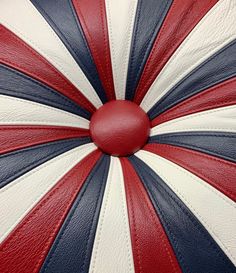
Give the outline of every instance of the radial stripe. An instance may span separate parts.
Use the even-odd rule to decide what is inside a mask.
[[[154,136],[150,138],[149,143],[156,143],[169,144],[173,145],[187,148],[206,153],[214,156],[223,158],[223,159],[232,161],[236,162],[236,133],[208,132],[190,132],[182,133],[166,134]]]
[[[83,118],[78,116],[61,110],[37,103],[4,95],[0,95],[0,125],[42,125],[65,126],[75,127],[87,129],[89,128],[89,121]]]
[[[182,272],[179,266],[178,262],[160,221],[156,214],[152,204],[139,178],[128,159],[124,158],[121,158],[121,162],[124,176],[125,187],[126,191],[129,221],[131,232],[131,236],[135,269],[135,273],[171,273],[180,273]]]
[[[6,28],[2,25],[0,25],[0,62],[18,70],[30,76],[56,90],[62,94],[66,96],[79,105],[84,108],[91,112],[95,112],[95,107],[91,104],[89,100],[85,98],[83,94],[68,80],[61,73],[36,51],[12,32]]]
[[[108,27],[109,39],[111,54],[112,68],[114,80],[116,99],[125,99],[126,82],[127,78],[128,66],[132,35],[133,28],[135,17],[138,0],[126,1],[128,0],[104,0],[106,5],[106,10]]]
[[[78,16],[85,36],[95,63],[102,83],[106,92],[107,100],[111,100],[115,99],[115,93],[112,72],[110,50],[108,32],[107,20],[105,6],[105,0],[100,0],[96,1],[92,0],[72,0],[75,10]]]
[[[46,259],[40,271],[42,273],[50,272],[67,273],[76,272],[81,273],[88,272],[89,268],[91,254],[98,220],[104,191],[108,173],[110,161],[110,156],[104,155],[98,162],[86,180],[71,209],[61,229],[58,234]],[[69,240],[71,244],[67,244]]]
[[[123,176],[121,164],[118,158],[112,157],[105,191],[95,238],[90,266],[89,273],[118,273],[122,272],[129,273],[134,273],[134,267],[131,242],[128,218],[128,214],[126,204],[126,200]]]
[[[236,186],[235,182],[236,176],[236,163],[231,162],[211,156],[207,155],[203,153],[179,147],[175,147],[170,145],[164,144],[149,144],[144,147],[145,150],[149,151],[167,159],[181,166],[202,179],[207,182],[211,185],[236,202]]]
[[[202,63],[231,42],[236,39],[236,26],[235,22],[236,2],[229,0],[221,0],[211,9],[190,33],[169,60],[153,83],[148,92],[145,96],[141,104],[141,105],[145,111],[149,111],[164,95],[187,75]]]
[[[168,92],[154,105],[148,113],[151,119],[155,118],[158,115],[169,109],[173,106],[198,93],[206,89],[232,77],[236,76],[236,38],[235,40],[216,53],[200,65],[197,67]]]
[[[30,0],[42,15],[58,36],[65,45],[92,85],[96,91],[99,97],[104,104],[107,100],[106,95],[103,88],[100,80],[98,74],[95,64],[82,29],[80,23],[78,19],[71,0],[67,1],[63,0]]]
[[[81,129],[69,127],[44,126],[25,126],[21,125],[17,126],[9,126],[0,126],[0,144],[1,142],[0,150],[0,154],[1,154],[28,147],[48,142],[65,139],[73,138],[88,137],[89,135],[89,131],[85,129]]]
[[[169,194],[173,197],[174,192],[182,202],[174,203],[186,208],[186,213],[179,211],[179,215],[178,221],[173,226],[172,233],[176,229],[185,228],[175,237],[181,239],[183,235],[187,236],[183,246],[187,255],[191,255],[186,263],[189,262],[189,266],[193,268],[200,266],[210,266],[209,270],[196,270],[193,272],[234,272],[235,268],[229,262],[220,249],[221,248],[231,261],[236,265],[236,238],[234,234],[236,223],[236,204],[230,199],[201,179],[193,174],[173,163],[163,158],[146,151],[141,151],[136,154],[141,159],[155,171],[160,178],[164,181],[167,186],[165,186],[166,190],[170,187]],[[189,244],[193,250],[188,249],[186,242],[194,238],[195,242]],[[197,233],[190,231],[193,229],[201,231],[201,238],[197,237]],[[187,214],[192,221],[183,220],[183,216]],[[208,238],[206,245],[201,245],[203,238]],[[175,223],[175,219],[171,220],[170,226]],[[196,257],[197,249],[201,252]],[[162,192],[157,194],[160,195],[165,194]],[[200,255],[202,255],[202,261],[200,261]],[[156,180],[157,176],[154,180],[157,185]],[[220,248],[216,247],[218,243]],[[195,261],[192,260],[195,255]],[[208,261],[207,257],[211,258]]]
[[[164,180],[160,173],[160,168],[154,168],[153,160],[147,160],[147,165],[139,159],[134,156],[130,159],[146,188],[156,210],[166,231],[181,267],[183,273],[197,273],[201,272],[216,273],[220,273],[224,272],[230,273],[234,271],[235,267],[214,240],[201,223],[186,205],[167,184],[166,186],[167,180],[165,176]],[[183,180],[187,183],[192,182],[190,178],[179,180],[168,167],[164,172],[170,174],[171,178],[178,181],[183,188]],[[143,160],[145,152],[142,151],[139,155]],[[222,217],[220,217],[220,226],[217,227],[221,229],[222,225]],[[214,209],[212,214],[217,214],[215,208],[216,204],[214,204]],[[230,206],[226,206],[222,209],[227,211]],[[206,211],[207,209],[209,215],[209,207],[203,206]],[[194,190],[194,194],[198,195]],[[227,215],[223,213],[219,215]],[[226,226],[224,218],[224,226]],[[153,168],[157,173],[152,170]],[[158,160],[154,162],[159,162]]]
[[[156,37],[159,31],[167,13],[171,5],[173,0],[139,0],[138,3],[134,26],[131,47],[128,69],[128,72],[126,88],[126,99],[133,100],[135,93],[136,88],[138,84],[140,77],[151,50]]]
[[[156,117],[152,122],[152,127],[170,120],[180,117],[199,112],[225,106],[229,106],[235,104],[236,104],[236,77],[233,78],[216,85],[206,90],[196,94],[173,107],[161,114]]]
[[[56,141],[44,144],[42,144],[22,149],[9,153],[0,156],[0,167],[1,171],[0,176],[0,188],[5,186],[19,177],[38,166],[51,159],[67,151],[76,147],[90,142],[90,138],[86,137],[84,138],[77,138],[73,139]]]
[[[236,107],[234,104],[233,106],[223,107],[186,116],[175,119],[161,124],[157,126],[152,128],[151,132],[151,136],[163,134],[176,132],[191,131],[208,131],[229,132],[236,133]]]
[[[94,89],[66,47],[47,22],[30,1],[26,0],[15,1],[13,0],[2,0],[0,3],[0,22],[18,36],[46,59],[62,73],[67,78],[93,103],[95,107],[101,106],[101,102]],[[34,31],[36,27],[38,31]]]
[[[1,204],[0,219],[1,219],[0,232],[1,236],[0,241],[3,241],[7,236],[10,233],[41,199],[66,173],[91,152],[97,148],[92,144],[87,144],[82,146],[75,148],[48,161],[21,177],[20,177],[0,190],[1,195],[0,206]]]
[[[187,36],[192,30],[206,14],[215,4],[218,0],[197,1],[189,0],[181,1],[183,0],[174,0],[160,30],[154,42],[153,47],[148,58],[144,68],[136,91],[134,101],[139,104],[140,104],[144,96],[164,66]]]
[[[84,109],[80,107],[75,103],[63,95],[34,79],[13,69],[0,64],[0,94],[28,100],[43,104],[63,110],[83,117],[89,120],[90,116],[90,113]]]
[[[22,272],[26,273],[39,272],[46,255],[50,248],[63,222],[84,182],[101,154],[101,152],[96,151],[86,157],[74,167],[64,176],[58,182],[37,204],[26,216],[23,220],[8,237],[1,246],[1,252],[0,256],[1,260],[0,268],[1,272],[8,272],[15,273]]]

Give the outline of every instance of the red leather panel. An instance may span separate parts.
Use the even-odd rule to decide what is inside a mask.
[[[104,152],[112,155],[121,156],[129,155],[135,152],[143,146],[146,142],[148,138],[150,129],[150,123],[148,117],[144,111],[136,104],[130,101],[116,100],[108,103],[99,108],[91,118],[90,127],[91,136],[96,145],[104,151]]]
[[[235,104],[236,104],[236,77],[228,80],[215,86],[214,86],[187,99],[170,109],[158,116],[151,122],[153,127],[164,122],[180,117],[199,112],[225,106],[229,106]]]
[[[148,144],[143,149],[156,154],[165,158],[183,167],[207,182],[214,187],[226,195],[233,200],[236,201],[236,164],[232,162],[228,161],[212,156],[199,152],[184,148],[163,144]]]
[[[36,206],[29,213],[5,240],[0,247],[0,272],[9,273],[34,273],[39,272],[41,266],[59,230],[79,191],[85,180],[98,159],[102,154],[97,150],[89,155],[68,172]]]
[[[136,103],[140,104],[143,98],[147,92],[153,82],[164,66],[176,50],[186,37],[204,16],[214,5],[218,0],[195,1],[191,0],[174,0],[174,1],[167,15],[160,31],[154,43],[152,50],[145,66],[138,86],[136,92],[134,100]]]
[[[128,159],[124,158],[120,158],[123,170],[127,200],[129,220],[131,232],[131,237],[134,261],[135,269],[135,273],[182,273],[172,248],[169,242],[164,230],[149,198],[139,178]]]
[[[79,129],[70,127],[44,126],[29,126],[17,125],[15,126],[0,126],[0,154],[35,145],[58,140],[72,138],[89,136],[89,131],[85,129]]]
[[[99,76],[104,86],[107,96],[108,100],[112,100],[115,99],[115,95],[112,70],[110,51],[108,33],[107,20],[106,15],[105,0],[73,0],[73,3],[78,16],[85,35],[91,52],[98,71]]]
[[[96,110],[89,100],[71,83],[54,67],[45,59],[22,40],[9,30],[0,24],[0,62],[16,69],[46,84],[69,98],[78,104],[92,113]]]

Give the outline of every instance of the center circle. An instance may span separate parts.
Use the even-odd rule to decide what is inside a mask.
[[[125,156],[130,155],[134,153],[143,147],[147,141],[149,135],[150,129],[150,122],[147,114],[143,111],[141,107],[134,103],[129,101],[123,100],[115,100],[105,104],[98,109],[93,115],[91,119],[90,126],[90,134],[92,139],[97,146],[104,152],[111,155],[116,156]]]

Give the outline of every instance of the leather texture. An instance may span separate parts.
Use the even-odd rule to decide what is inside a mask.
[[[165,159],[159,159],[153,155],[147,156],[143,150],[138,155],[147,162],[149,166],[144,163],[133,156],[130,159],[135,169],[145,186],[170,240],[180,263],[181,268],[184,273],[191,270],[195,272],[207,272],[211,273],[232,272],[235,268],[228,258],[214,241],[208,232],[196,217],[196,213],[194,205],[194,201],[198,198],[199,186],[201,186],[188,176],[187,180],[183,178],[184,172],[174,167],[166,169],[167,166],[161,167],[166,164],[161,164]],[[235,225],[229,220],[224,224],[224,228],[221,224],[211,226],[216,230],[222,228],[226,235],[233,231]],[[195,211],[195,216],[182,201],[184,197],[184,192],[189,188],[192,195],[192,200],[187,200],[193,204],[189,207]],[[230,243],[226,238],[225,243],[227,243],[232,251],[235,245],[230,239]],[[205,214],[209,213],[209,207],[207,208],[202,204],[200,209],[205,210]],[[209,190],[208,198],[212,197],[214,200],[215,195]],[[220,218],[215,216],[209,217],[213,222]],[[232,204],[227,204],[228,213],[230,214]],[[219,209],[218,213],[222,214],[226,216],[226,212]],[[193,257],[197,251],[198,258],[196,261]],[[182,183],[183,179],[186,182],[184,188]],[[214,201],[209,203],[215,208]],[[176,187],[179,184],[178,188],[173,187],[173,182]],[[152,167],[157,173],[153,172]],[[168,179],[171,175],[171,181]],[[195,184],[195,190],[192,189]],[[230,252],[226,253],[231,256]],[[218,259],[214,259],[217,255]],[[179,196],[183,197],[180,200]],[[183,200],[186,204],[186,199]],[[224,204],[224,209],[227,209]]]
[[[0,0],[0,273],[236,273],[236,65],[236,0],[64,0]]]

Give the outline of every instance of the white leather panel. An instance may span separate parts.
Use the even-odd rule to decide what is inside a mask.
[[[0,125],[46,125],[69,126],[89,129],[89,121],[81,117],[59,109],[26,100],[8,96],[0,95]]]
[[[119,99],[124,99],[125,97],[126,83],[130,50],[131,42],[136,11],[137,5],[138,0],[106,0],[106,8],[107,18],[111,56],[113,75],[115,88],[116,98]]]
[[[0,242],[2,242],[7,236],[22,219],[53,186],[71,169],[87,155],[96,149],[95,145],[90,143],[71,150],[48,161],[10,183],[0,190],[1,199],[0,200],[0,208],[1,206],[0,215]]]
[[[151,129],[151,136],[168,133],[180,132],[191,131],[211,131],[228,132],[232,132],[236,133],[236,105],[232,105],[234,106],[223,107],[212,110],[204,111],[195,114],[189,115],[172,120],[156,126]]]
[[[95,238],[95,239],[90,266],[89,273],[134,273],[134,269],[132,252],[130,234],[126,201],[123,176],[121,165],[119,159],[111,156],[111,162],[105,191]]]
[[[179,166],[163,158],[149,152],[144,151],[140,151],[135,155],[138,157],[151,167],[165,182],[188,207],[199,220],[226,254],[236,266],[236,234],[235,230],[236,224],[236,204],[230,199],[201,179]]]
[[[191,32],[172,56],[155,80],[141,103],[141,107],[146,111],[150,110],[152,106],[183,78],[195,68],[215,53],[235,39],[236,39],[236,25],[235,21],[236,15],[236,0],[220,0],[205,16]]]
[[[0,22],[23,40],[39,53],[53,65],[63,74],[97,107],[101,106],[101,102],[95,91],[84,74],[67,49],[59,38],[50,26],[29,0],[0,0]]]

